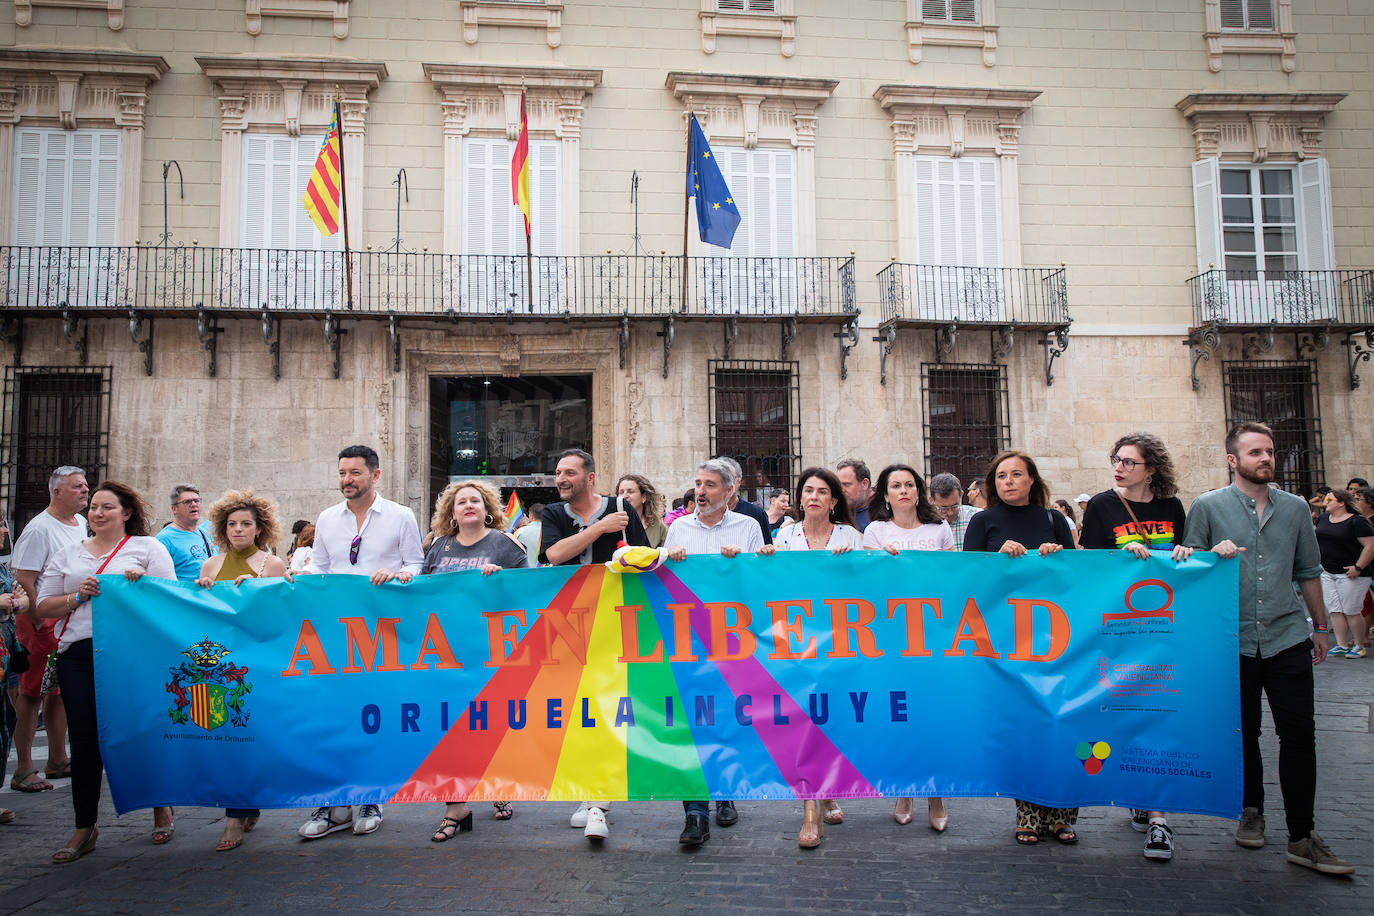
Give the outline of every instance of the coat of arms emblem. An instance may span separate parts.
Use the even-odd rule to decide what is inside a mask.
[[[168,710],[172,723],[179,724],[193,723],[208,732],[228,723],[235,727],[245,727],[250,714],[244,707],[244,697],[251,692],[252,685],[244,679],[249,670],[226,659],[231,651],[207,638],[182,651],[191,660],[169,670],[171,681],[165,686],[176,704]]]

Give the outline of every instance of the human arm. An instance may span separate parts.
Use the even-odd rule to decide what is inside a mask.
[[[40,618],[37,612],[37,584],[40,572],[36,570],[29,570],[15,569],[13,571],[16,587],[22,589],[28,598],[25,608],[15,610],[21,610],[29,615],[32,622],[36,623]]]
[[[1313,622],[1314,631],[1311,638],[1313,643],[1312,659],[1314,665],[1322,663],[1325,659],[1329,646],[1329,624],[1324,602],[1319,578],[1314,577],[1299,581],[1299,589],[1309,616]]]
[[[1355,565],[1346,568],[1346,577],[1351,578],[1357,578],[1368,576],[1370,572],[1369,567],[1374,560],[1374,536],[1369,537],[1362,537],[1358,539],[1363,549]]]
[[[541,554],[549,564],[558,565],[580,556],[598,539],[605,534],[624,532],[630,524],[630,515],[625,511],[610,512],[583,530],[560,538],[560,531],[548,522],[548,510],[546,509],[544,528],[541,533]],[[647,538],[640,523],[639,528],[640,543],[632,546],[647,546]]]
[[[223,565],[224,557],[217,554],[206,559],[202,564],[199,576],[195,581],[198,586],[206,589],[213,587],[215,579]]]

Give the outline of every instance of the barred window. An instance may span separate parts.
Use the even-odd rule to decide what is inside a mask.
[[[108,455],[111,367],[9,367],[5,368],[3,444],[3,489],[7,502],[12,536],[17,538],[26,523],[45,509],[50,499],[46,484],[53,469],[71,464],[83,468],[92,487],[105,476]]]
[[[1010,440],[1007,374],[1006,367],[992,364],[938,364],[922,363],[922,389],[925,408],[924,425],[926,448],[925,468],[927,477],[946,472],[955,474],[965,486],[972,480],[985,478],[992,457],[1009,446]]]
[[[1319,409],[1318,381],[1315,361],[1227,361],[1222,364],[1227,410],[1227,429],[1246,421],[1260,422],[1269,426],[1275,433],[1275,482],[1281,489],[1307,496],[1312,496],[1325,477]]]
[[[800,468],[800,439],[798,362],[713,360],[708,362],[710,437],[710,454],[733,457],[741,465],[744,475],[740,490],[742,497],[762,506],[777,488],[791,491]]]

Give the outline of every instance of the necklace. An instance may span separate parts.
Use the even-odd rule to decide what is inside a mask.
[[[819,538],[821,543],[817,544],[811,533],[803,526],[803,532],[806,538],[809,549],[822,549],[827,545],[834,528],[834,525],[829,525],[823,537]]]

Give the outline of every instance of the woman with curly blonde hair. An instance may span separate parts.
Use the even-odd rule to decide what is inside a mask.
[[[638,474],[626,474],[621,476],[617,484],[617,495],[630,504],[640,516],[648,537],[648,546],[655,548],[661,547],[667,536],[667,528],[663,520],[665,499],[646,477]]]
[[[284,561],[270,553],[269,548],[280,534],[275,503],[248,490],[229,490],[209,509],[209,516],[215,541],[224,552],[203,561],[197,585],[210,589],[218,582],[232,582],[235,588],[248,578],[285,576],[288,571]],[[260,815],[259,809],[226,808],[224,828],[215,851],[230,851],[242,845],[244,834],[254,828]]]
[[[449,484],[438,497],[430,528],[431,539],[421,570],[422,575],[477,570],[485,577],[503,569],[526,567],[530,564],[525,548],[504,533],[506,522],[497,492],[484,482],[477,480],[465,480]],[[466,802],[448,802],[440,824],[431,837],[437,844],[452,839],[457,833],[472,830],[472,813]],[[509,820],[514,814],[509,801],[493,801],[494,815],[497,820]]]

